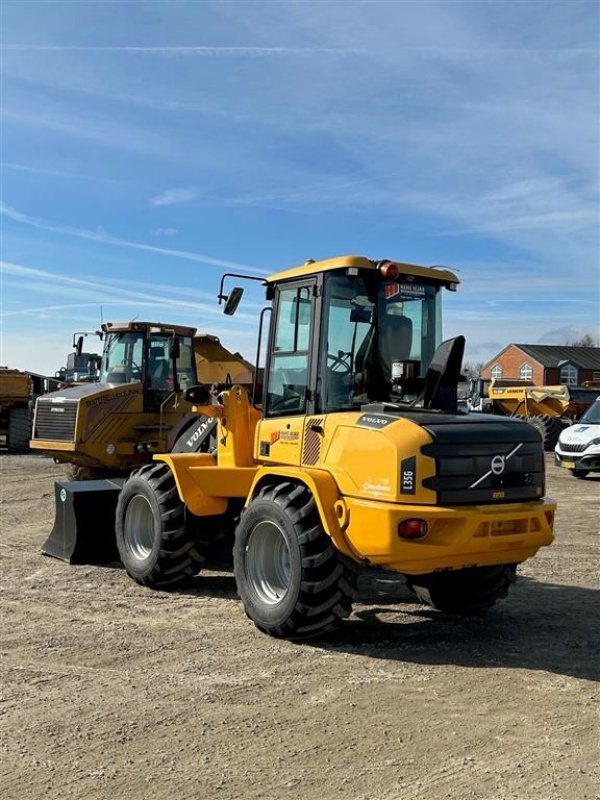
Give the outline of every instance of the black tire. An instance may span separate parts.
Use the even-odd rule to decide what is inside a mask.
[[[516,579],[516,565],[510,564],[468,568],[407,577],[407,584],[420,600],[443,612],[458,614],[469,614],[481,612],[493,606],[497,600],[506,596],[511,585]]]
[[[527,422],[535,428],[541,435],[545,451],[549,452],[554,451],[559,438],[560,434],[564,428],[564,424],[557,418],[551,417],[547,415],[535,415],[527,418]]]
[[[589,470],[581,470],[571,469],[573,470],[569,470],[574,477],[579,479],[583,479],[587,477],[589,473]]]
[[[9,414],[9,420],[7,436],[7,447],[10,452],[28,452],[30,448],[29,444],[31,437],[31,416],[28,408],[12,408]]]
[[[314,498],[305,485],[286,482],[281,484],[264,486],[252,500],[248,508],[243,511],[235,532],[234,553],[234,570],[238,592],[249,617],[260,630],[274,637],[298,640],[313,638],[336,629],[350,613],[355,592],[355,572],[351,563],[340,554],[322,526]]]
[[[179,498],[174,478],[167,464],[154,463],[145,466],[132,473],[121,490],[116,511],[116,541],[122,563],[129,575],[138,583],[153,588],[168,588],[180,585],[194,577],[205,560],[194,533],[186,523],[185,507]]]

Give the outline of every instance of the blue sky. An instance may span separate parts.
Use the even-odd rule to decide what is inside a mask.
[[[348,253],[456,268],[462,283],[458,293],[445,296],[445,335],[466,334],[468,359],[487,360],[509,341],[554,343],[598,331],[599,7],[596,2],[226,2],[4,2],[2,6],[2,363],[51,374],[64,362],[73,331],[98,327],[101,307],[105,320],[146,319],[193,325],[220,336],[226,345],[253,359],[260,292],[250,291],[234,320],[223,317],[215,299],[222,270],[261,275],[314,259]]]

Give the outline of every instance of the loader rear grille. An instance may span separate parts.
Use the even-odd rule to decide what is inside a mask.
[[[75,437],[76,421],[78,404],[77,400],[66,400],[58,403],[46,398],[39,398],[36,405],[34,439],[73,442]]]
[[[475,443],[436,443],[424,446],[423,453],[436,459],[436,475],[423,481],[423,485],[436,491],[439,503],[449,505],[518,502],[541,498],[544,493],[544,455],[540,442],[503,442],[486,440]]]

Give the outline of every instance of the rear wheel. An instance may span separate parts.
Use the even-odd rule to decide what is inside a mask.
[[[186,524],[185,507],[179,498],[174,478],[166,464],[149,464],[134,472],[125,483],[119,497],[116,512],[116,537],[120,558],[128,574],[138,583],[154,588],[166,588],[181,584],[197,574],[205,559],[191,527]]]
[[[355,574],[351,564],[339,553],[322,527],[314,498],[306,486],[290,483],[264,486],[243,513],[235,531],[234,568],[238,591],[248,616],[261,631],[276,637],[297,640],[311,638],[333,630],[350,614]]]
[[[450,613],[477,613],[493,606],[497,600],[506,596],[511,585],[516,579],[516,565],[510,564],[468,568],[457,570],[431,573],[407,577],[407,584],[419,599],[439,610]]]
[[[29,449],[29,444],[31,437],[31,416],[28,408],[13,408],[9,414],[9,420],[7,436],[7,447],[10,452],[27,452]]]

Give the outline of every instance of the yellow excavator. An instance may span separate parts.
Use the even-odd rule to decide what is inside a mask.
[[[252,402],[248,391],[237,384],[221,392],[213,405],[207,386],[190,387],[185,394],[199,416],[217,421],[216,447],[212,452],[158,454],[119,486],[105,486],[104,521],[99,524],[90,492],[75,502],[73,484],[57,484],[57,518],[51,540],[63,532],[116,546],[121,561],[133,580],[153,588],[175,587],[199,573],[216,532],[227,526],[234,531],[233,558],[237,588],[248,616],[265,634],[297,640],[319,636],[338,627],[351,610],[357,572],[366,565],[402,572],[418,598],[446,612],[468,613],[490,607],[509,590],[519,564],[553,541],[554,503],[545,497],[544,454],[539,434],[519,419],[458,413],[456,400],[465,338],[441,341],[441,299],[444,289],[455,291],[459,280],[450,270],[346,255],[280,272],[264,280],[271,310],[260,315],[259,344],[267,336],[263,397]],[[242,294],[238,286],[225,295],[225,312],[233,314]]]

